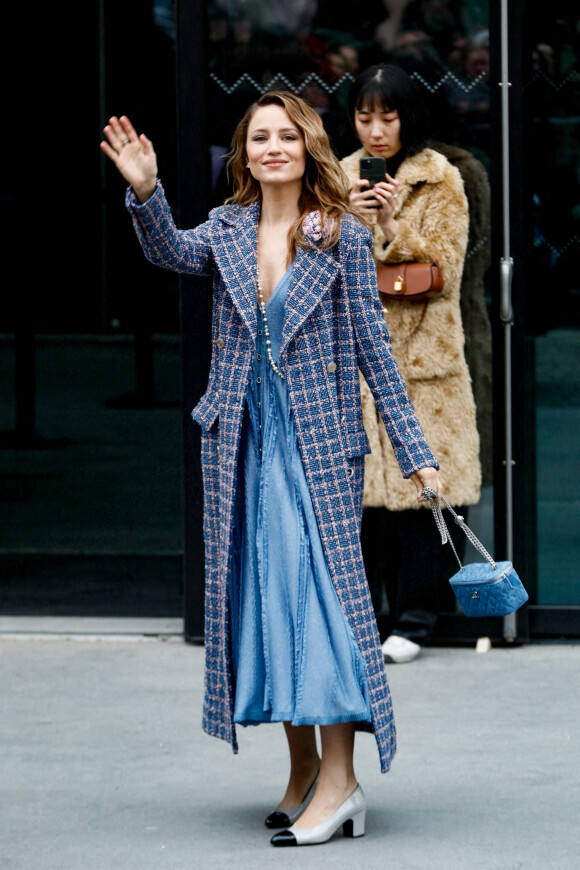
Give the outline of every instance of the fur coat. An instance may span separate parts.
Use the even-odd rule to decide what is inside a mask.
[[[480,457],[483,485],[491,485],[493,478],[493,424],[492,401],[492,335],[485,294],[485,277],[491,261],[490,189],[486,167],[467,150],[436,141],[431,144],[433,148],[443,154],[459,171],[463,181],[469,209],[469,234],[460,292],[460,301],[462,321],[465,338],[465,355],[471,378],[476,410],[476,419],[480,442]]]
[[[388,244],[375,216],[370,216],[367,222],[373,233],[373,256],[376,263],[439,260],[445,288],[439,296],[421,304],[390,300],[384,313],[392,341],[392,348],[428,443],[439,461],[442,491],[450,503],[457,506],[473,504],[479,500],[481,483],[479,443],[471,381],[464,353],[464,341],[460,305],[460,288],[468,234],[468,206],[460,173],[438,152],[428,148],[402,162],[396,176],[399,186],[395,218],[399,225],[398,236]],[[384,506],[391,510],[418,508],[414,487],[402,478],[367,384],[361,383],[364,425],[373,451],[365,460],[364,506]],[[359,158],[368,154],[363,148],[340,161],[352,187],[359,178]]]

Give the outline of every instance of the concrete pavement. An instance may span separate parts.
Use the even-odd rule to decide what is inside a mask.
[[[380,775],[374,738],[364,734],[357,737],[356,769],[369,801],[366,837],[347,841],[340,834],[324,846],[290,850],[273,850],[263,819],[280,798],[288,771],[282,726],[239,729],[240,754],[200,731],[204,649],[183,643],[179,620],[35,620],[2,618],[0,622],[2,768],[0,778],[0,867],[4,870],[203,870],[233,866],[238,870],[289,867],[379,870],[536,870],[569,870],[577,865],[580,848],[579,644],[541,643],[478,654],[471,648],[427,648],[416,662],[388,668],[399,734],[399,750],[390,774]]]

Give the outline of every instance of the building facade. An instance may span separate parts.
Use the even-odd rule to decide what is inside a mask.
[[[100,131],[109,115],[125,113],[155,142],[163,182],[180,226],[197,224],[229,194],[224,160],[236,122],[255,97],[273,87],[285,87],[303,96],[320,114],[339,158],[357,147],[345,117],[346,95],[356,73],[371,64],[388,60],[405,68],[423,89],[432,111],[434,140],[475,160],[486,184],[473,194],[480,212],[473,216],[466,267],[483,286],[484,310],[464,313],[472,331],[489,330],[490,356],[472,360],[472,376],[479,395],[484,481],[481,503],[470,514],[470,524],[499,559],[512,556],[531,598],[515,619],[474,625],[457,612],[442,613],[437,634],[441,642],[462,642],[486,633],[497,640],[580,635],[580,510],[577,435],[580,412],[580,288],[575,264],[580,234],[580,13],[569,0],[556,0],[538,21],[523,0],[497,4],[481,0],[366,0],[357,4],[304,0],[290,4],[268,0],[155,0],[149,4],[100,0],[83,13],[72,43],[55,17],[49,19],[35,116],[44,131],[75,106],[65,156],[56,135],[45,143],[47,163],[59,167],[58,183],[36,200],[15,171],[7,182],[5,235],[22,265],[18,288],[6,295],[1,340],[3,522],[0,527],[1,611],[5,613],[184,615],[186,637],[203,639],[203,553],[198,435],[188,413],[203,391],[209,360],[210,298],[204,280],[178,277],[155,269],[143,260],[123,206],[123,184],[99,152]]]

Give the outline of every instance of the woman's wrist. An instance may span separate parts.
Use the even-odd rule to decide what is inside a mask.
[[[142,205],[154,194],[156,187],[156,178],[152,182],[150,181],[137,185],[133,185],[133,189],[137,198]]]
[[[381,224],[381,228],[385,237],[386,242],[387,246],[398,234],[399,227],[398,223],[393,218],[389,218],[384,224]]]

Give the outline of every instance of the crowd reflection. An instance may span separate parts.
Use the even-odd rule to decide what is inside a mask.
[[[353,149],[352,135],[344,121],[345,97],[356,74],[373,63],[395,62],[419,79],[435,105],[443,92],[450,106],[448,138],[458,145],[471,148],[483,162],[489,149],[489,44],[486,3],[466,3],[459,0],[365,0],[355,5],[334,0],[303,0],[289,5],[281,0],[213,0],[208,4],[210,88],[214,192],[217,203],[223,195],[225,181],[218,170],[236,118],[256,95],[271,86],[286,86],[299,92],[321,115],[339,157]]]

